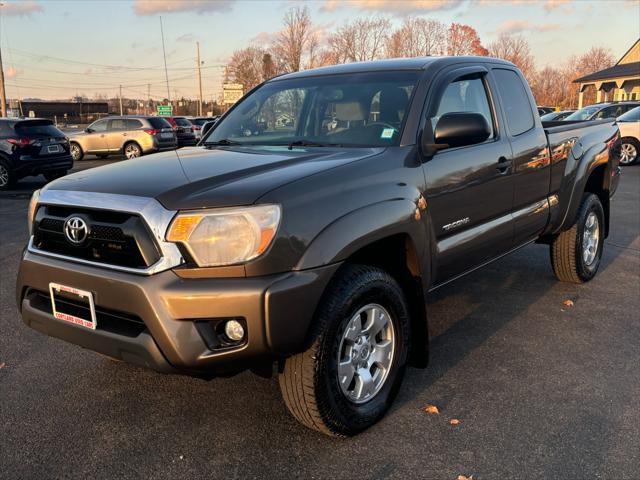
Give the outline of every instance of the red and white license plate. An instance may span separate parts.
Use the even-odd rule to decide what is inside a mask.
[[[97,325],[93,293],[52,282],[49,286],[52,308],[54,317],[60,320],[69,322],[84,327],[95,330]]]

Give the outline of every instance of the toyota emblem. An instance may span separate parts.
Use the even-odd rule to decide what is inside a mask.
[[[75,245],[82,244],[86,239],[88,235],[89,231],[88,226],[86,222],[82,217],[74,216],[67,219],[64,226],[64,232],[66,237],[69,242]]]

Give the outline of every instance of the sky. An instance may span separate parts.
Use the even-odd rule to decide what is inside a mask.
[[[121,84],[124,97],[146,98],[148,90],[153,98],[167,97],[160,27],[160,14],[163,22],[171,97],[196,97],[197,83],[195,72],[196,41],[200,42],[204,97],[209,100],[217,99],[221,89],[223,66],[234,50],[253,44],[260,45],[281,28],[283,16],[287,10],[298,5],[308,5],[314,25],[322,32],[328,32],[357,17],[388,16],[397,25],[406,17],[434,18],[448,24],[453,22],[469,24],[477,30],[483,44],[488,44],[502,32],[522,34],[529,42],[538,67],[561,64],[574,54],[582,54],[593,46],[607,47],[619,59],[640,35],[640,0],[395,0],[317,0],[309,1],[275,0],[80,0],[70,1],[48,0],[0,0],[0,39],[8,98],[67,99],[77,94],[93,98],[98,94],[116,96]]]

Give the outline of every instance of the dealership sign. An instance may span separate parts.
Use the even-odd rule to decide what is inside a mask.
[[[172,116],[173,114],[173,106],[171,105],[157,105],[157,115],[160,116]]]
[[[223,84],[223,104],[234,104],[243,96],[244,92],[244,86],[241,84],[232,84]]]

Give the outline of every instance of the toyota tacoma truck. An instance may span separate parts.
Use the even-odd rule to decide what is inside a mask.
[[[560,281],[586,283],[597,273],[610,224],[610,198],[619,182],[619,132],[614,120],[541,124],[531,92],[521,72],[511,63],[486,57],[435,57],[356,63],[286,74],[260,84],[232,107],[197,146],[87,170],[59,179],[34,194],[29,207],[30,238],[21,260],[16,295],[23,320],[30,328],[114,358],[166,372],[205,378],[230,375],[248,369],[265,376],[277,372],[284,401],[295,418],[308,427],[336,436],[354,435],[381,419],[398,392],[406,365],[427,366],[428,332],[426,293],[532,242],[549,244],[552,269]]]

